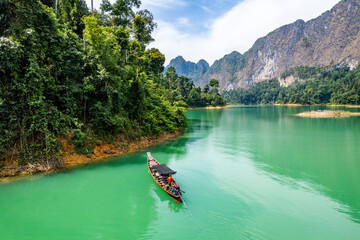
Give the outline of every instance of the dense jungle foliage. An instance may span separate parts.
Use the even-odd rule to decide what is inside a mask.
[[[169,98],[173,102],[178,102],[183,103],[184,106],[197,107],[218,106],[222,106],[226,105],[225,99],[220,95],[218,91],[219,85],[219,81],[216,79],[211,79],[207,85],[206,84],[202,90],[201,87],[196,87],[191,79],[184,76],[178,76],[174,67],[170,66],[165,73],[165,75],[163,78],[162,85],[167,89],[169,94]]]
[[[318,67],[297,67],[284,72],[281,77],[286,77],[292,75],[301,80],[294,83],[287,87],[281,86],[277,79],[274,79],[257,83],[246,89],[236,89],[222,93],[227,101],[236,104],[289,104],[349,104],[356,105],[360,104],[360,65],[358,67],[352,70],[346,67],[337,68],[330,70]]]
[[[103,0],[100,12],[90,12],[84,0],[0,0],[0,7],[0,146],[0,168],[4,159],[9,156],[16,156],[22,164],[31,163],[47,164],[53,167],[61,167],[61,162],[59,138],[63,136],[71,140],[77,150],[85,154],[91,153],[92,147],[100,141],[112,141],[115,137],[136,138],[146,135],[151,136],[178,130],[185,126],[183,99],[173,99],[164,84],[166,80],[162,74],[165,57],[156,49],[146,49],[147,44],[152,41],[151,33],[156,26],[151,13],[146,10],[134,12],[141,4],[140,0],[118,0],[112,4],[107,0]]]

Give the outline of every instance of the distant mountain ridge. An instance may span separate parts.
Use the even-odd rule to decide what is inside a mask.
[[[169,65],[166,67],[164,71],[166,71],[169,66],[171,66],[175,67],[177,74],[181,76],[185,76],[191,78],[195,83],[195,81],[199,81],[203,76],[210,68],[208,62],[202,59],[197,63],[196,63],[189,61],[185,61],[185,60],[182,56],[178,56],[170,61]]]
[[[360,0],[342,0],[331,9],[320,16],[309,21],[298,20],[293,23],[283,26],[271,32],[266,36],[258,39],[248,51],[242,54],[235,51],[214,62],[214,64],[204,73],[193,78],[196,85],[203,86],[208,83],[209,79],[215,78],[219,80],[221,90],[227,90],[241,87],[244,88],[251,84],[273,78],[277,78],[285,85],[294,80],[294,76],[289,76],[281,80],[281,73],[291,68],[298,66],[333,66],[344,65],[354,68],[360,63]],[[173,66],[178,70],[177,66]]]

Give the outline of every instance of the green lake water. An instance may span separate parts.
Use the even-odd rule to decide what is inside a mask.
[[[309,107],[262,106],[237,106],[224,109],[209,110],[203,109],[192,110],[187,113],[189,125],[188,131],[179,139],[141,151],[72,170],[46,176],[34,176],[21,181],[0,185],[0,239],[162,239],[336,239],[345,240],[360,239],[360,117],[321,119],[299,118],[291,115],[299,112],[327,108],[322,106]],[[151,151],[153,157],[177,171],[175,178],[185,192],[183,197],[186,204],[177,204],[157,186],[148,171],[146,161],[146,151]],[[355,108],[347,111],[360,111]]]

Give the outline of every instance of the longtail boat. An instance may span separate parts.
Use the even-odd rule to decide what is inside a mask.
[[[182,203],[182,191],[177,183],[173,179],[173,186],[170,186],[167,179],[169,176],[175,174],[176,172],[168,167],[164,164],[161,164],[155,159],[151,156],[150,152],[147,152],[147,162],[149,170],[156,183],[166,192],[172,197],[174,201],[178,203]]]

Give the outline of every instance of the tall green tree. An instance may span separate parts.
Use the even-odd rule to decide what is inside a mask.
[[[114,25],[119,26],[130,26],[134,17],[135,17],[135,12],[132,10],[135,8],[139,8],[142,1],[138,0],[116,0],[115,3],[111,4],[109,0],[102,0],[102,2],[100,6],[100,9],[105,12],[109,16],[108,20],[112,22]]]
[[[137,13],[133,20],[133,31],[135,39],[136,39],[144,46],[148,44],[152,41],[154,40],[151,35],[152,31],[156,28],[157,24],[155,23],[153,19],[153,15],[147,10],[142,10]]]
[[[209,82],[209,86],[212,87],[218,88],[219,86],[219,81],[216,79],[211,79]]]
[[[60,137],[68,138],[81,153],[90,154],[95,140],[108,141],[118,137],[132,138],[148,135],[157,135],[167,131],[179,130],[185,125],[184,108],[169,99],[169,92],[161,83],[161,75],[165,58],[157,49],[145,50],[145,46],[151,39],[151,14],[140,15],[136,20],[132,7],[139,7],[140,1],[119,1],[109,5],[109,12],[101,14],[95,13],[90,16],[84,0],[59,0],[57,15],[54,10],[55,2],[50,0],[36,1],[17,0],[19,4],[0,5],[5,11],[0,20],[8,19],[6,24],[0,26],[3,32],[0,38],[0,71],[2,78],[0,86],[0,166],[3,159],[13,153],[20,160],[19,164],[38,163],[52,167],[61,167],[61,156],[59,155]],[[104,24],[104,19],[113,19],[114,23]]]
[[[170,99],[175,102],[176,101],[186,103],[188,106],[193,107],[219,106],[227,105],[225,99],[218,94],[217,88],[219,85],[218,80],[214,79],[209,82],[212,86],[211,92],[208,84],[202,90],[201,87],[196,87],[191,79],[184,76],[178,76],[174,67],[170,66],[165,73],[162,81],[162,85],[169,90],[170,94]]]

